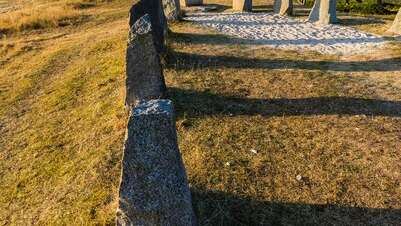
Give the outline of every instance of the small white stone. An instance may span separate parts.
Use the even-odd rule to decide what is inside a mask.
[[[229,167],[231,165],[230,162],[226,162],[225,165],[225,166]]]
[[[301,181],[302,180],[302,176],[301,175],[297,175],[296,178],[296,180]]]
[[[253,149],[250,149],[250,152],[254,153],[252,154],[257,154],[257,150]]]

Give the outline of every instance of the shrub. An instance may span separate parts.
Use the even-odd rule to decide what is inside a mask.
[[[386,13],[386,9],[384,8],[383,4],[380,4],[379,1],[375,0],[339,0],[337,3],[337,10],[347,12],[354,12],[368,14],[381,14]]]
[[[378,0],[337,0],[337,9],[338,11],[349,12],[367,14],[387,14],[397,10],[394,9],[398,9],[398,8],[388,4],[384,3],[385,4],[380,4]],[[306,0],[306,6],[311,7],[313,6],[314,2],[314,0]]]

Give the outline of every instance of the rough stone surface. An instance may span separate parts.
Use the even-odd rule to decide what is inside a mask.
[[[291,0],[275,0],[273,8],[274,8],[274,13],[281,15],[281,16],[288,15],[288,16],[293,15],[293,1]]]
[[[401,35],[401,8],[400,8],[392,25],[389,30],[389,32],[395,33]]]
[[[203,0],[178,0],[180,1],[180,5],[183,7],[194,6],[202,5],[203,4]]]
[[[166,52],[166,43],[165,43],[168,30],[167,21],[164,14],[163,7],[161,0],[141,0],[132,6],[130,10],[130,18],[129,23],[131,28],[135,22],[146,14],[150,15],[150,19],[152,26],[152,33],[153,37],[156,47],[158,54],[162,54]]]
[[[180,5],[179,0],[162,0],[164,13],[167,20],[168,21],[178,21],[180,18]]]
[[[125,103],[127,107],[136,105],[141,100],[146,100],[159,98],[163,97],[166,89],[160,58],[155,45],[152,33],[152,26],[149,15],[145,14],[133,24],[130,29],[126,57],[126,99]]]
[[[178,147],[173,106],[170,100],[151,100],[141,102],[137,107],[132,110],[129,120],[122,164],[122,175],[119,193],[119,202],[117,212],[116,221],[117,225],[152,225],[189,226],[196,225],[195,215],[194,215],[189,187],[185,170]]]
[[[309,16],[308,21],[311,22],[315,22],[321,24],[330,24],[335,23],[337,22],[336,11],[336,0],[316,0],[312,9]]]
[[[233,10],[236,11],[241,11],[239,12],[248,11],[246,12],[252,11],[252,0],[233,0]]]

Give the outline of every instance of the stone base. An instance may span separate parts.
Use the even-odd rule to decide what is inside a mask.
[[[233,0],[233,10],[235,11],[244,12],[244,11],[248,12],[252,11],[252,0]]]
[[[185,7],[192,6],[196,6],[203,5],[203,0],[180,0],[180,6]]]
[[[274,13],[278,14],[282,16],[286,15],[289,16],[293,15],[293,1],[291,0],[275,0],[274,3],[273,10],[274,8]]]
[[[401,35],[401,7],[400,10],[399,10],[395,19],[392,25],[388,31],[389,32]]]
[[[309,22],[315,22],[321,24],[330,24],[335,23],[337,22],[336,11],[336,0],[315,0],[315,2],[308,19]]]

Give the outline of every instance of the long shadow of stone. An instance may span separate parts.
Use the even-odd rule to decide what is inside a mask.
[[[200,68],[245,68],[278,69],[282,68],[291,69],[319,70],[342,71],[354,72],[361,71],[367,72],[374,71],[401,71],[401,57],[390,58],[388,59],[364,61],[349,61],[345,62],[333,61],[311,61],[299,60],[277,59],[259,59],[230,56],[217,56],[193,54],[178,52],[171,52],[169,56],[169,62],[168,67],[178,70],[188,70]],[[221,38],[214,38],[216,44],[222,44],[227,43],[223,37]]]
[[[300,116],[323,115],[357,115],[378,116],[401,117],[401,101],[389,101],[373,99],[369,99],[345,97],[317,97],[294,99],[280,98],[282,99],[258,99],[242,97],[217,95],[206,91],[202,92],[173,88],[168,89],[168,96],[174,101],[178,118],[185,116],[194,118],[198,117],[202,117],[206,115],[261,115],[266,117],[277,116]]]
[[[273,202],[263,201],[248,197],[242,197],[235,195],[217,191],[209,191],[205,189],[198,189],[192,188],[193,204],[200,225],[218,225],[222,226],[243,225],[302,225],[370,225],[398,225],[401,221],[401,209],[387,209],[356,207],[349,207],[331,204],[318,205],[314,204]]]
[[[252,7],[252,12],[259,13],[269,13],[273,12],[273,5],[269,4],[270,5],[257,5]]]
[[[360,25],[377,24],[384,24],[386,23],[382,20],[381,20],[374,18],[340,18],[339,20],[338,18],[338,23],[347,26],[356,25]]]

